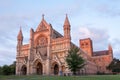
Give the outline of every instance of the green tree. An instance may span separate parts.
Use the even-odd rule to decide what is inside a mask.
[[[14,60],[13,64],[9,65],[5,65],[1,67],[0,68],[0,75],[14,75],[15,73],[16,62]]]
[[[120,71],[120,60],[119,59],[115,59],[115,57],[113,60],[107,67],[108,70],[112,70],[112,72],[116,72],[119,73]]]
[[[79,48],[75,47],[72,47],[68,52],[68,54],[66,58],[66,60],[68,67],[73,73],[75,75],[76,75],[76,71],[79,69],[81,69],[84,65],[85,60],[80,56]]]
[[[10,69],[10,74],[13,75],[15,74],[16,66],[16,61],[14,61],[13,64],[9,65]]]
[[[2,67],[0,65],[0,75],[2,75]]]
[[[8,65],[4,65],[2,68],[2,71],[3,75],[10,75],[11,71],[10,67]]]

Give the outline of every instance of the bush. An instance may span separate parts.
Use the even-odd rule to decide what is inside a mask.
[[[8,65],[4,65],[2,69],[3,76],[4,75],[10,75],[11,71],[10,67]]]
[[[16,68],[15,63],[16,65],[15,61],[13,64],[9,65],[5,65],[1,67],[0,68],[0,75],[14,75],[15,73],[15,66]]]

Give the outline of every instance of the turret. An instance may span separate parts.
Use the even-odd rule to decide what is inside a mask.
[[[64,22],[64,27],[63,25],[64,29],[64,37],[67,38],[71,38],[70,33],[70,26],[71,28],[68,18],[67,14]]]
[[[108,48],[109,49],[107,50],[112,51],[112,47],[109,43]]]
[[[23,44],[23,36],[21,28],[20,29],[20,30],[17,37],[17,54],[19,57],[20,53],[21,47]]]
[[[108,51],[110,58],[110,63],[113,59],[113,50],[111,45],[109,43],[108,47]]]
[[[49,24],[50,28],[50,36],[52,36],[53,32],[52,34],[53,31],[52,26],[53,25]]]
[[[113,59],[113,50],[111,44],[110,45],[109,43],[108,48],[109,53],[112,57]]]
[[[33,41],[34,43],[33,39],[34,41],[34,31],[31,27],[30,32],[30,49],[33,45]]]
[[[20,30],[17,37],[18,45],[22,45],[23,41],[23,36],[21,28],[20,29]]]
[[[33,60],[34,59],[33,52],[34,40],[34,31],[31,27],[30,32],[30,37],[29,48],[30,48],[29,51],[30,49],[28,56],[28,60]]]
[[[34,31],[31,27],[30,32],[30,39],[33,39]]]

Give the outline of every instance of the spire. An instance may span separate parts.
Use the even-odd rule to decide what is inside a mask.
[[[66,13],[65,23],[64,21],[64,26],[70,26],[70,25],[67,14]]]
[[[70,29],[70,25],[67,14],[66,15],[65,22],[64,23],[64,27],[63,25],[64,29],[64,37],[66,38],[70,38],[71,40]]]
[[[32,29],[31,27],[30,32],[34,32],[33,27]]]
[[[22,31],[20,26],[20,30],[17,37],[18,40],[23,40],[23,36]]]
[[[33,38],[34,31],[31,27],[30,32],[30,39]]]

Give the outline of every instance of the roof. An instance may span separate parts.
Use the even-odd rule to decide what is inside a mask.
[[[54,29],[53,30],[53,35],[55,35],[54,38],[58,38],[63,37],[63,35],[59,33],[59,32]]]
[[[93,56],[97,56],[108,55],[109,54],[108,50],[103,50],[105,51],[99,51],[93,52]]]

